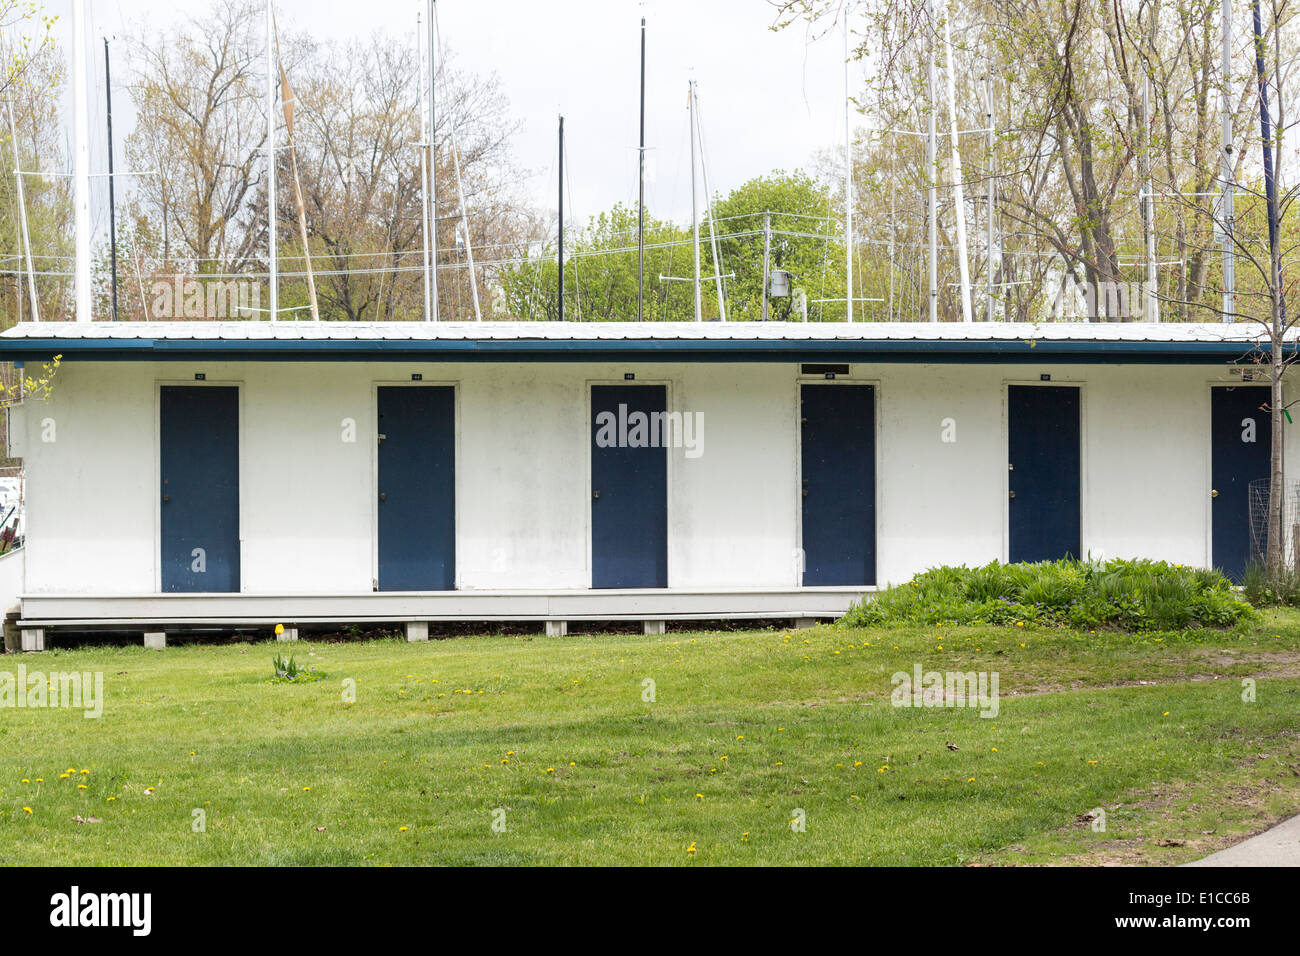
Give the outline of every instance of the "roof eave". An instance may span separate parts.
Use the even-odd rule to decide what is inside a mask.
[[[609,339],[370,339],[255,339],[251,340],[115,338],[0,338],[0,361],[46,361],[59,354],[62,361],[307,361],[576,362],[610,360],[649,362],[796,362],[829,359],[852,363],[993,364],[1059,363],[1064,364],[1219,364],[1252,361],[1268,353],[1269,345],[1240,342],[1023,340],[870,340],[848,339],[793,340]],[[1287,355],[1294,355],[1298,346],[1288,344]]]

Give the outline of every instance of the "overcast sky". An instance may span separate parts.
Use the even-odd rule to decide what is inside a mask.
[[[497,75],[521,128],[513,147],[517,162],[532,174],[523,186],[539,208],[554,209],[556,117],[565,114],[574,219],[636,198],[639,17],[648,21],[647,112],[648,177],[647,205],[654,214],[685,220],[690,210],[690,175],[686,88],[690,77],[698,82],[710,187],[722,192],[771,169],[807,168],[815,152],[842,142],[844,81],[841,36],[812,40],[801,26],[773,33],[774,8],[765,0],[644,0],[441,0],[438,6],[444,44],[452,49],[461,70]],[[424,0],[277,0],[276,11],[282,25],[325,39],[345,40],[374,31],[384,32],[396,43],[414,43],[416,18]],[[104,167],[102,37],[130,37],[130,23],[147,22],[153,29],[206,9],[212,0],[89,0],[88,40],[91,59],[92,163],[97,173]],[[114,115],[119,170],[122,144],[133,120],[124,90],[126,50],[114,53]],[[62,45],[71,38],[70,0],[45,0],[45,10],[62,17],[55,30]],[[96,230],[106,229],[106,214],[96,210]],[[94,191],[97,207],[102,189],[99,180]]]

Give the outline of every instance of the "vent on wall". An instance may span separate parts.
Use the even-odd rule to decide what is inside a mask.
[[[849,375],[850,368],[848,364],[801,364],[801,374],[806,375]]]

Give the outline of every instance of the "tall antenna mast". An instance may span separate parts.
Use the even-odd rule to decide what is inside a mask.
[[[475,321],[482,321],[479,293],[474,259],[472,238],[467,216],[465,198],[459,160],[459,152],[455,122],[449,125],[454,175],[458,199],[459,227],[462,231],[470,280],[472,299],[475,317]],[[436,8],[436,2],[432,11],[435,19],[433,37],[435,43],[440,32],[438,28]]]
[[[946,65],[945,73],[950,124],[951,170],[953,178],[957,246],[961,303],[963,321],[968,323],[973,320],[971,287],[967,249],[967,241],[962,163],[961,159],[955,97],[954,67],[950,25],[950,8],[945,4],[943,23],[943,36]]]
[[[928,110],[927,155],[929,183],[927,197],[928,242],[929,246],[928,271],[929,322],[937,322],[938,286],[937,259],[937,191],[938,169],[936,127],[936,104],[935,100],[936,70],[933,45],[934,19],[933,0],[926,0],[931,32],[927,48]]]
[[[16,181],[16,196],[20,210],[20,222],[28,280],[28,290],[32,320],[40,323],[39,306],[25,200],[23,176],[17,136],[13,113],[13,105],[11,100],[7,102],[8,123],[14,159],[14,169]]]
[[[640,59],[640,111],[638,165],[639,196],[638,201],[638,274],[637,317],[638,321],[643,321],[644,289],[644,220],[645,202],[644,198],[645,162],[645,99],[646,19],[641,17]]]
[[[421,173],[421,215],[423,246],[422,251],[422,260],[424,303],[424,321],[430,321],[432,317],[432,301],[431,272],[429,255],[430,223],[427,215],[429,200],[429,176],[427,144],[430,140],[428,120],[427,92],[423,79],[426,51],[422,11],[417,11],[417,54],[419,77],[417,81],[421,130],[419,149]]]
[[[266,7],[267,111],[268,209],[269,317],[273,322],[278,320],[278,291],[277,204],[278,194],[276,186],[276,126],[278,74],[275,53],[275,32],[272,0],[267,0]]]
[[[1267,91],[1267,77],[1265,63],[1265,46],[1259,0],[1254,0],[1252,7],[1255,61],[1258,90],[1263,160],[1270,259],[1270,276],[1276,296],[1280,299],[1282,295],[1280,264],[1278,252],[1278,227],[1276,185],[1272,144],[1272,133]],[[1279,321],[1279,310],[1274,306],[1271,327],[1276,329]],[[1283,303],[1281,314],[1283,318],[1285,307]]]
[[[994,174],[996,144],[994,126],[994,92],[993,79],[990,64],[990,71],[985,78],[987,104],[985,118],[987,141],[986,153],[987,201],[987,211],[988,217],[986,246],[987,252],[986,321],[994,322],[995,308],[995,270],[996,182]]]
[[[73,0],[72,19],[72,76],[74,123],[74,196],[75,270],[75,321],[88,322],[92,320],[91,295],[90,228],[89,200],[88,87],[87,56],[85,38],[85,0]]]
[[[1233,26],[1232,13],[1232,0],[1221,0],[1222,44],[1222,92],[1221,115],[1222,137],[1221,172],[1221,198],[1218,221],[1222,236],[1223,275],[1222,320],[1226,322],[1232,321],[1235,313],[1235,266],[1232,234],[1234,227],[1234,186],[1235,170],[1233,136],[1233,120],[1234,112],[1232,104],[1231,50]]]
[[[723,286],[722,263],[716,234],[714,213],[712,205],[704,150],[703,137],[697,97],[695,104],[695,120],[697,132],[700,140],[701,152],[700,163],[705,195],[706,212],[709,220],[710,241],[714,264],[714,276],[720,322],[726,322],[725,296]]]
[[[694,312],[695,322],[702,322],[702,299],[700,257],[700,241],[696,168],[697,141],[695,119],[695,80],[690,80],[688,88],[688,104],[690,129],[692,234]]]
[[[846,258],[846,314],[848,323],[854,321],[853,243],[852,144],[850,110],[850,79],[849,56],[850,46],[848,13],[846,9],[844,27],[845,142],[844,147],[845,238]]]
[[[428,254],[429,262],[429,282],[431,298],[431,321],[439,321],[437,262],[437,221],[436,130],[436,94],[437,52],[435,24],[436,0],[427,0],[426,13],[429,75],[428,106],[428,173],[429,184],[426,212],[429,234]]]
[[[564,117],[560,114],[558,132],[558,291],[557,301],[559,321],[564,321]]]
[[[1144,299],[1144,321],[1159,322],[1158,282],[1156,248],[1154,190],[1150,150],[1152,125],[1150,100],[1151,80],[1149,74],[1145,80],[1143,91],[1144,148],[1145,182],[1145,212],[1144,217],[1146,255],[1146,287]]]
[[[115,222],[115,187],[112,124],[112,100],[111,85],[109,39],[104,37],[107,132],[109,211],[111,285],[111,320],[118,321],[117,245]]]

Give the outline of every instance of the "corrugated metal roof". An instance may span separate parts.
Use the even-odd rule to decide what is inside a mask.
[[[911,323],[661,322],[484,322],[480,323],[231,321],[223,322],[176,322],[22,323],[2,333],[3,339],[112,340],[173,340],[235,342],[264,340],[308,342],[317,340],[340,341],[766,341],[1024,341],[1216,343],[1254,344],[1268,341],[1264,329],[1257,323]],[[1300,336],[1300,328],[1287,335],[1290,342]]]

